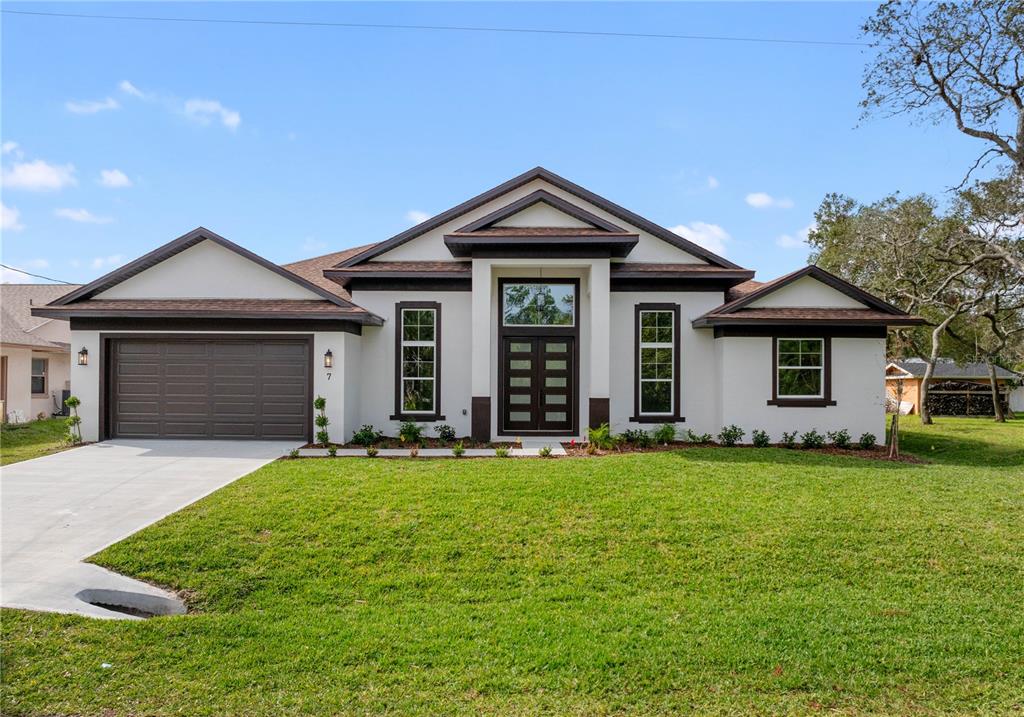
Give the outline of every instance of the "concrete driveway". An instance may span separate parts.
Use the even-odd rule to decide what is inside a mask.
[[[141,440],[117,440],[87,446],[0,468],[0,505],[2,509],[2,552],[0,556],[0,602],[3,606],[122,619],[126,615],[97,607],[75,597],[82,590],[131,592],[159,599],[174,596],[146,584],[80,561],[85,558],[272,461],[300,444],[292,442]]]

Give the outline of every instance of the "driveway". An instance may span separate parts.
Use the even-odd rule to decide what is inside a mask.
[[[0,504],[2,508],[2,554],[0,558],[0,602],[3,606],[113,618],[126,616],[90,604],[75,597],[82,590],[118,590],[158,597],[171,597],[168,592],[81,561],[85,558],[274,460],[299,444],[292,442],[141,440],[117,440],[87,446],[7,466],[0,471]]]

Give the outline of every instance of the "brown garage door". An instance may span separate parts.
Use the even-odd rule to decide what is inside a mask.
[[[145,339],[113,339],[110,348],[109,396],[111,437],[135,438],[280,439],[307,439],[311,417],[310,348],[306,339]]]

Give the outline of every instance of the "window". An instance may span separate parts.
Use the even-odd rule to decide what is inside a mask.
[[[511,283],[504,283],[502,288],[503,308],[503,325],[508,326],[561,326],[570,327],[575,325],[575,283]]]
[[[31,393],[34,395],[47,395],[47,389],[48,359],[36,358],[31,358]]]
[[[824,398],[824,339],[785,339],[779,338],[777,342],[777,398]]]
[[[629,420],[640,422],[680,421],[679,410],[679,306],[674,304],[638,304],[636,309],[636,378],[634,399],[635,416]]]
[[[440,391],[440,304],[421,302],[401,302],[396,305],[396,396],[395,419],[411,418],[423,420],[436,420],[444,417],[437,416]]]

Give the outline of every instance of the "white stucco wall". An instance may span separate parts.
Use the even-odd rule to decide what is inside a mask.
[[[205,240],[192,247],[120,283],[97,295],[97,299],[141,298],[146,299],[175,298],[249,298],[272,299],[319,299],[319,295],[288,279],[212,241]]]
[[[810,276],[806,276],[798,280],[750,303],[748,308],[808,307],[831,308],[844,308],[865,309],[865,305],[849,296],[825,284]]]
[[[7,398],[4,411],[12,421],[13,414],[17,412],[27,421],[35,420],[40,413],[50,417],[61,403],[62,391],[68,387],[69,375],[69,355],[64,352],[37,351],[27,347],[4,346],[1,354],[7,358]],[[31,362],[33,358],[48,360],[47,377],[47,391],[45,396],[33,396],[31,392]]]
[[[715,432],[719,431],[718,380],[718,369],[715,352],[715,341],[712,330],[692,329],[691,321],[723,302],[722,292],[613,292],[611,304],[611,386],[610,422],[614,433],[630,428],[652,429],[652,424],[639,424],[628,421],[634,412],[634,388],[636,371],[635,326],[635,305],[643,303],[671,303],[680,305],[680,406],[685,422],[677,424],[677,430],[691,429],[697,432]]]
[[[397,435],[400,422],[391,420],[395,407],[395,304],[399,302],[428,301],[441,303],[441,395],[440,412],[446,419],[436,422],[452,425],[459,436],[469,436],[471,427],[471,292],[381,291],[357,291],[352,294],[354,302],[385,319],[383,327],[363,327],[360,354],[361,370],[349,380],[359,383],[357,430],[361,424],[370,424],[389,435]],[[425,434],[432,437],[436,435],[431,427]]]
[[[773,442],[779,441],[783,432],[795,431],[799,433],[814,429],[823,435],[827,432],[847,428],[855,441],[864,432],[874,433],[879,442],[884,440],[885,432],[884,396],[885,339],[831,338],[832,384],[831,391],[835,406],[802,408],[766,405],[772,394],[772,339],[768,337],[723,337],[715,340],[720,373],[719,383],[721,414],[719,425],[710,433],[717,433],[720,427],[735,424],[747,431],[743,442],[749,442],[751,430],[759,429],[768,431]]]

